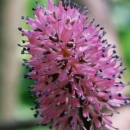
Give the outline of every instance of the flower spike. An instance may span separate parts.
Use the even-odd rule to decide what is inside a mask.
[[[24,18],[24,16],[20,17],[23,19],[31,26],[31,30],[26,30],[19,27],[18,30],[21,31],[22,35],[27,37],[29,40],[22,40],[23,45],[19,44],[17,45],[23,48],[20,54],[27,54],[32,56],[29,60],[23,59],[23,66],[29,69],[29,73],[24,74],[24,78],[28,78],[34,80],[34,85],[27,87],[30,88],[29,92],[31,92],[31,97],[35,97],[38,99],[34,101],[35,107],[31,109],[36,111],[34,118],[40,116],[42,121],[37,124],[44,126],[51,122],[51,128],[55,130],[80,130],[81,126],[85,130],[93,130],[96,128],[99,130],[106,129],[110,130],[114,129],[119,130],[112,126],[112,122],[107,117],[112,117],[113,113],[119,113],[112,107],[118,107],[122,105],[130,105],[130,99],[119,93],[124,87],[130,84],[130,82],[126,85],[123,83],[117,81],[117,78],[121,79],[121,75],[125,69],[122,68],[123,64],[118,62],[122,59],[117,55],[115,50],[116,46],[108,43],[106,39],[102,39],[106,32],[103,27],[97,28],[101,25],[97,24],[94,25],[94,19],[90,22],[86,23],[87,18],[86,15],[88,12],[88,6],[84,7],[84,11],[80,14],[78,4],[75,3],[71,4],[70,0],[64,0],[63,4],[60,0],[58,8],[52,1],[53,0],[48,0],[48,8],[42,7],[36,0],[37,8],[32,8],[35,18],[33,19],[29,17]],[[103,112],[103,107],[113,112],[109,114]],[[110,55],[107,53],[112,49],[112,54]],[[89,124],[88,126],[85,124]]]

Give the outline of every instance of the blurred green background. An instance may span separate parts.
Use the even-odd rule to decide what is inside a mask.
[[[22,0],[22,2],[19,0],[10,0],[13,3],[9,5],[9,0],[3,0],[0,3],[2,20],[1,21],[1,27],[0,42],[1,40],[0,47],[1,70],[0,72],[1,84],[0,89],[1,93],[0,101],[1,103],[0,112],[4,116],[0,118],[2,119],[4,125],[4,123],[8,125],[8,122],[10,122],[10,118],[5,113],[6,113],[7,110],[9,114],[13,113],[11,118],[14,122],[31,121],[31,120],[35,122],[33,117],[34,111],[29,110],[34,106],[32,102],[33,100],[28,92],[28,90],[27,86],[28,86],[34,83],[30,80],[26,79],[23,78],[23,74],[28,72],[28,70],[24,67],[22,67],[22,59],[24,58],[28,58],[28,57],[24,55],[20,55],[20,48],[16,47],[17,43],[21,43],[21,40],[24,39],[21,35],[16,29],[20,26],[24,28],[29,29],[29,27],[23,20],[17,21],[18,17],[14,18],[15,13],[13,12],[17,11],[21,10],[19,14],[19,20],[21,17],[21,15],[28,16],[34,18],[32,8],[36,7],[35,0]],[[126,81],[130,80],[130,0],[108,0],[107,5],[109,9],[110,17],[108,16],[110,20],[109,24],[113,24],[114,29],[119,42],[118,42],[124,63],[127,68],[127,70],[125,73],[124,77],[125,81]],[[17,73],[17,75],[15,79],[14,78],[15,83],[16,87],[9,88],[6,90],[4,90],[4,83],[8,82],[9,87],[11,84],[8,80],[4,82],[2,81],[6,78],[6,75],[12,75],[13,77],[13,73]],[[13,64],[14,68],[13,72],[9,73],[8,68],[13,69],[13,67],[6,67],[6,63],[7,65],[11,64],[11,62],[9,63],[6,57],[7,53],[10,60],[11,59],[9,56],[14,55],[12,58],[17,65],[16,69]],[[29,127],[30,128],[17,128],[17,130],[47,130],[50,128],[46,127],[36,127],[33,122]],[[8,95],[8,93],[12,93],[12,90],[15,94],[15,97],[8,103],[13,104],[10,108],[10,105],[4,103],[9,100],[9,99],[11,95]],[[47,0],[39,0],[39,3],[43,4],[47,4]],[[9,26],[13,26],[14,30],[9,29],[11,30],[8,32],[7,24]],[[11,44],[9,41],[14,38],[14,42],[12,46]],[[12,53],[8,54],[8,50],[12,47]],[[18,22],[18,25],[10,21],[14,21]],[[11,18],[7,20],[8,16],[13,17],[13,20]],[[58,0],[52,0],[57,3],[58,3]],[[23,7],[19,7],[15,8],[17,6],[21,6],[21,3]],[[8,8],[11,6],[15,7],[13,8]],[[20,4],[16,2],[20,1]],[[8,11],[12,11],[12,12],[8,12]],[[15,110],[11,109],[15,108]],[[14,53],[15,51],[15,54],[11,54]],[[91,8],[91,6],[88,7]],[[14,70],[16,70],[17,67],[17,71]],[[7,118],[3,118],[6,117],[7,116]],[[99,18],[100,20],[100,15]],[[17,33],[17,38],[16,36]]]

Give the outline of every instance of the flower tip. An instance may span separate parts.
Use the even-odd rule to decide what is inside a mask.
[[[25,43],[27,41],[23,40],[22,39],[22,43]]]
[[[32,8],[32,11],[36,11],[36,8]]]
[[[130,104],[130,100],[126,99],[125,102],[125,103],[128,107]]]
[[[24,16],[21,16],[21,19],[24,19]]]
[[[20,44],[16,44],[20,47],[24,47]]]
[[[64,4],[66,4],[71,3],[71,0],[64,0]]]
[[[114,113],[111,113],[110,116],[113,117]]]
[[[38,4],[38,0],[36,0],[36,2],[34,3]]]
[[[20,31],[22,31],[22,28],[20,27],[17,29]]]
[[[88,122],[92,120],[90,119],[89,117],[87,120]]]
[[[129,80],[128,85],[130,85],[130,81]]]

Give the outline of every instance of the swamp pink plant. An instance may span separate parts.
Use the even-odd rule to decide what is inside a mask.
[[[29,39],[27,41],[23,39],[23,43],[28,42],[28,44],[18,45],[24,48],[20,54],[28,54],[32,57],[28,60],[24,60],[24,65],[29,68],[29,73],[25,74],[24,77],[34,80],[34,85],[30,86],[32,89],[32,96],[38,97],[35,102],[34,100],[36,113],[34,117],[41,116],[41,122],[38,124],[45,125],[51,122],[51,128],[57,130],[80,130],[81,128],[85,130],[94,130],[96,128],[99,130],[107,130],[118,129],[112,126],[112,122],[107,118],[113,115],[113,113],[119,113],[112,107],[119,107],[122,105],[129,105],[130,103],[129,98],[120,93],[123,88],[129,84],[123,84],[120,80],[120,83],[117,79],[121,79],[121,75],[125,70],[122,66],[122,62],[120,63],[121,58],[117,55],[115,50],[116,46],[108,43],[106,39],[103,39],[103,37],[106,33],[101,26],[99,29],[99,24],[93,25],[94,19],[89,23],[86,22],[87,18],[88,9],[86,6],[81,14],[79,11],[80,7],[75,3],[71,4],[69,0],[64,1],[64,5],[60,0],[58,7],[50,0],[48,0],[48,8],[42,5],[38,4],[37,8],[33,8],[34,13],[35,17],[34,19],[28,17],[25,19],[27,24],[31,26],[32,30],[27,30],[20,28],[18,29],[23,33],[21,34]],[[112,114],[108,114],[101,109],[105,108],[113,112]],[[84,125],[88,122],[90,122],[90,127],[89,129]],[[109,50],[113,50],[112,53],[108,54]],[[21,19],[24,19],[23,15]]]

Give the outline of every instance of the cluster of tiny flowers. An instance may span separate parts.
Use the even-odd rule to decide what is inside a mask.
[[[36,106],[35,107],[36,112],[35,117],[39,116],[42,118],[38,125],[45,125],[49,123],[51,124],[51,129],[58,130],[79,130],[81,129],[88,130],[85,126],[85,123],[90,122],[90,126],[89,130],[95,130],[93,129],[103,130],[107,130],[118,129],[112,126],[112,122],[107,118],[113,115],[113,113],[119,113],[112,107],[119,107],[122,105],[129,105],[130,103],[129,98],[118,92],[126,86],[130,84],[124,84],[119,80],[125,69],[121,67],[123,66],[121,59],[117,54],[115,50],[116,46],[108,43],[106,39],[103,39],[103,37],[106,33],[103,29],[99,24],[93,25],[94,19],[88,23],[86,22],[87,18],[88,8],[84,6],[84,10],[81,14],[79,11],[80,7],[75,3],[71,4],[69,0],[67,0],[63,3],[59,1],[58,7],[50,0],[48,0],[48,9],[44,5],[40,5],[37,1],[37,8],[33,8],[34,13],[35,17],[34,19],[28,18],[30,17],[25,18],[22,15],[22,19],[25,19],[27,24],[31,26],[32,30],[25,30],[20,27],[19,30],[23,33],[21,34],[29,39],[22,42],[27,44],[17,44],[23,48],[20,54],[28,54],[32,57],[28,60],[24,60],[24,65],[29,69],[29,73],[25,74],[24,77],[34,80],[34,85],[30,86],[31,90],[33,96],[38,97],[34,102]],[[108,114],[103,112],[103,108],[112,111],[112,114]],[[109,50],[111,50],[112,54],[108,54]]]

